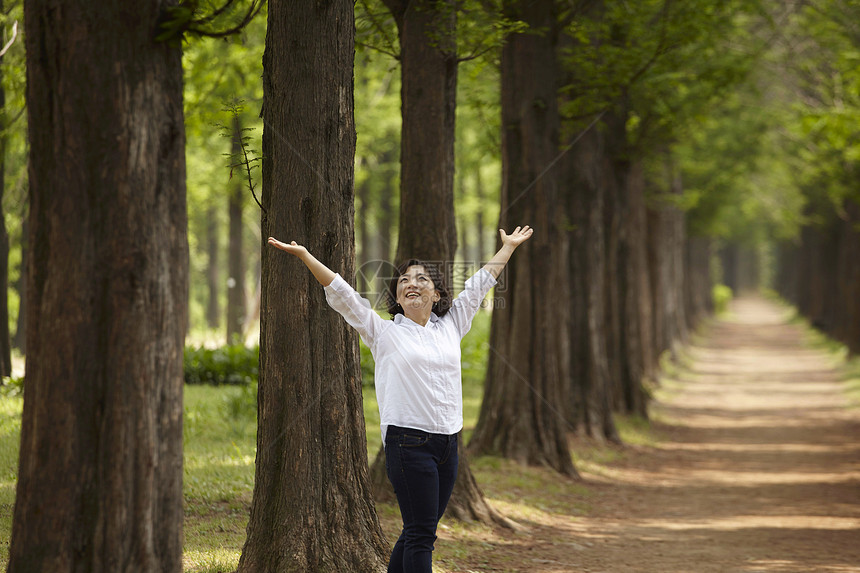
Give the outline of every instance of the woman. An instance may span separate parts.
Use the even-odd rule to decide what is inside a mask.
[[[403,263],[389,286],[391,321],[383,320],[346,281],[312,256],[304,247],[293,242],[286,244],[270,237],[269,244],[298,257],[325,288],[327,301],[361,336],[375,358],[375,381],[386,459],[386,470],[397,497],[403,522],[402,532],[393,549],[388,568],[389,573],[430,573],[437,526],[453,490],[458,464],[457,437],[463,426],[460,360],[460,341],[469,329],[477,310],[516,248],[531,237],[533,229],[518,226],[510,236],[500,229],[502,247],[488,263],[466,282],[463,292],[452,302],[438,268],[415,259]]]

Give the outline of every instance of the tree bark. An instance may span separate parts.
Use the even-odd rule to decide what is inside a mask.
[[[683,343],[687,337],[686,321],[683,317],[684,233],[684,214],[673,202],[682,192],[680,177],[670,155],[664,151],[664,166],[661,179],[653,183],[654,188],[647,211],[648,245],[648,264],[653,314],[651,334],[653,338],[655,358],[659,358],[664,352],[669,351],[672,358],[677,359],[678,344]]]
[[[182,433],[183,343],[187,319],[188,261],[181,53],[178,42],[157,42],[154,37],[167,5],[160,2],[130,4],[115,0],[100,2],[96,10],[88,0],[69,0],[61,5],[30,0],[25,3],[30,164],[30,208],[26,379],[17,490],[10,549],[9,572],[178,572],[182,570]]]
[[[624,412],[647,417],[647,405],[643,381],[649,370],[650,337],[646,331],[650,326],[649,317],[645,316],[643,308],[649,298],[642,293],[647,283],[645,268],[645,254],[643,181],[641,167],[632,156],[627,144],[626,120],[627,116],[626,105],[622,103],[617,111],[607,114],[607,141],[611,182],[610,223],[607,227],[607,244],[612,251],[609,257],[613,266],[608,269],[610,292],[611,347],[610,361],[617,361],[618,365],[615,389],[620,400],[615,403]]]
[[[357,334],[326,304],[324,291],[299,260],[265,246],[266,237],[274,236],[302,243],[323,262],[351,281],[355,271],[353,169],[355,137],[353,94],[354,14],[351,0],[304,0],[270,4],[264,56],[262,270],[261,338],[256,473],[249,525],[238,571],[267,573],[321,571],[383,572],[388,553],[369,488]]]
[[[456,14],[454,0],[384,0],[397,22],[400,40],[402,119],[401,152],[401,182],[399,236],[395,263],[413,257],[425,260],[436,260],[445,264],[441,269],[451,281],[450,264],[456,251],[457,241],[456,223],[454,215],[454,144],[457,74],[458,65],[454,33],[456,29]]]
[[[575,146],[564,157],[564,184],[567,196],[566,205],[571,231],[570,263],[572,312],[571,329],[571,402],[570,425],[579,432],[599,440],[620,441],[613,417],[606,343],[606,294],[604,223],[604,197],[606,190],[605,148],[602,135],[598,129],[592,128],[582,134]]]
[[[687,236],[685,243],[685,271],[683,279],[683,286],[685,306],[684,316],[688,330],[694,329],[700,321],[713,312],[714,308],[712,295],[713,281],[711,270],[712,247],[710,238],[706,237]]]
[[[558,155],[559,118],[557,97],[558,71],[555,61],[557,25],[553,0],[505,2],[505,16],[528,24],[530,32],[510,36],[502,49],[501,69],[502,87],[502,147],[503,179],[500,227],[510,229],[526,223],[535,228],[535,235],[512,258],[496,291],[496,303],[491,325],[490,354],[481,413],[469,447],[476,454],[496,454],[527,464],[547,465],[566,475],[576,475],[566,434],[567,424],[565,417],[569,363],[569,300],[566,290],[558,286],[568,284],[568,240],[563,228],[563,210],[559,210],[558,170],[548,168]]]
[[[236,177],[230,187],[228,195],[229,232],[228,259],[227,321],[226,340],[227,344],[232,344],[241,340],[246,311],[245,272],[242,235],[243,229],[242,218],[243,214],[244,192],[241,177]],[[240,156],[242,132],[239,116],[233,116],[233,135],[231,143],[231,156],[235,158]]]

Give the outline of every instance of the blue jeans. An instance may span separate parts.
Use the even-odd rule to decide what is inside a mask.
[[[436,537],[437,524],[444,512],[454,487],[458,465],[457,435],[435,434],[413,429],[388,425],[385,442],[386,468],[388,477],[394,487],[403,520],[403,530],[393,549],[388,568],[388,573],[432,573],[432,554]]]

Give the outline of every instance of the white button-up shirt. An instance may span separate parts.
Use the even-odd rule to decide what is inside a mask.
[[[375,361],[375,385],[380,414],[383,442],[389,425],[418,429],[431,433],[454,434],[463,428],[463,407],[460,356],[460,341],[469,330],[483,299],[496,282],[488,271],[481,269],[465,283],[464,289],[454,301],[449,311],[441,318],[432,312],[426,325],[422,326],[400,314],[392,320],[384,320],[372,309],[369,301],[363,298],[338,274],[325,290],[327,303],[345,318],[348,324],[355,328],[371,351]]]

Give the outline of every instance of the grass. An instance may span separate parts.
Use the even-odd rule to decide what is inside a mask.
[[[844,390],[849,402],[849,407],[860,407],[860,356],[852,356],[846,345],[830,337],[826,334],[812,326],[808,319],[797,312],[796,308],[777,296],[770,298],[782,306],[783,306],[790,315],[789,321],[802,329],[805,344],[810,348],[820,350],[829,354],[833,367],[839,370],[844,384]]]
[[[6,395],[0,394],[0,541],[0,562],[4,567],[9,558],[9,540],[11,535],[12,519],[17,479],[18,456],[20,436],[20,426],[23,398],[19,395]]]

